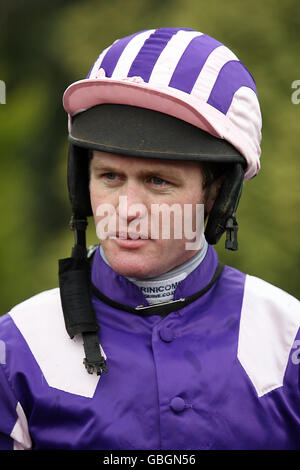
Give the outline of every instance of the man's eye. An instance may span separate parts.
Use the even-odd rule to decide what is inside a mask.
[[[109,180],[115,180],[117,176],[115,173],[111,172],[110,173],[106,173],[101,176]]]
[[[157,177],[151,177],[151,182],[155,185],[157,185],[161,186],[169,183],[165,180],[161,178]]]

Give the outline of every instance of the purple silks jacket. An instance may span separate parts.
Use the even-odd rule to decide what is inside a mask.
[[[287,293],[259,279],[226,266],[222,275],[204,295],[189,305],[164,317],[158,314],[146,316],[117,309],[93,297],[100,327],[99,338],[109,371],[98,376],[87,373],[82,362],[84,355],[81,337],[69,338],[65,329],[58,288],[43,292],[18,305],[0,319],[0,449],[120,449],[124,450],[141,449],[193,450],[210,449],[300,449],[300,400],[299,387],[300,313],[299,302]],[[92,281],[106,296],[128,306],[147,305],[147,301],[139,288],[124,277],[114,272],[102,259],[97,249],[92,268]],[[186,297],[204,288],[212,277],[218,263],[216,251],[210,246],[201,264],[178,285],[173,299]]]

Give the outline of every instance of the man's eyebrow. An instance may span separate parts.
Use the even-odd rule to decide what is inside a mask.
[[[160,175],[165,178],[177,178],[177,179],[181,177],[181,172],[177,168],[173,168],[169,166],[167,167],[158,165],[154,167],[141,168],[140,170],[137,170],[137,174],[142,177]],[[111,172],[126,173],[126,168],[124,169],[120,168],[117,164],[111,163],[107,163],[95,162],[91,161],[91,169],[96,171]]]
[[[141,176],[158,175],[164,176],[166,178],[178,178],[182,175],[181,174],[178,170],[170,168],[160,167],[154,167],[156,168],[152,168],[142,169],[139,173]]]
[[[176,168],[172,168],[168,167],[169,168],[157,166],[159,167],[148,168],[144,168],[140,169],[137,173],[138,176],[143,178],[150,177],[155,177],[153,176],[161,177],[162,179],[171,180],[169,179],[176,180],[180,180],[182,177],[182,172],[178,171]]]
[[[92,169],[104,171],[120,171],[120,169],[117,165],[91,161],[90,168]]]

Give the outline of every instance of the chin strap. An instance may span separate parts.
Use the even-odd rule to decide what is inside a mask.
[[[98,332],[100,328],[97,322],[96,314],[92,303],[91,296],[90,266],[87,256],[85,232],[87,226],[87,222],[86,218],[76,218],[73,216],[70,223],[70,227],[74,231],[75,241],[71,257],[59,260],[59,276],[60,294],[66,329],[71,339],[78,334],[82,334],[85,357],[83,361],[89,375],[96,371],[97,375],[108,371],[105,360],[102,354],[98,338]]]

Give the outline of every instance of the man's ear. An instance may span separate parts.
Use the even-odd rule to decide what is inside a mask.
[[[205,205],[205,212],[207,216],[211,211],[213,207],[221,187],[225,179],[226,175],[225,173],[218,178],[214,181],[211,184],[206,190]]]

